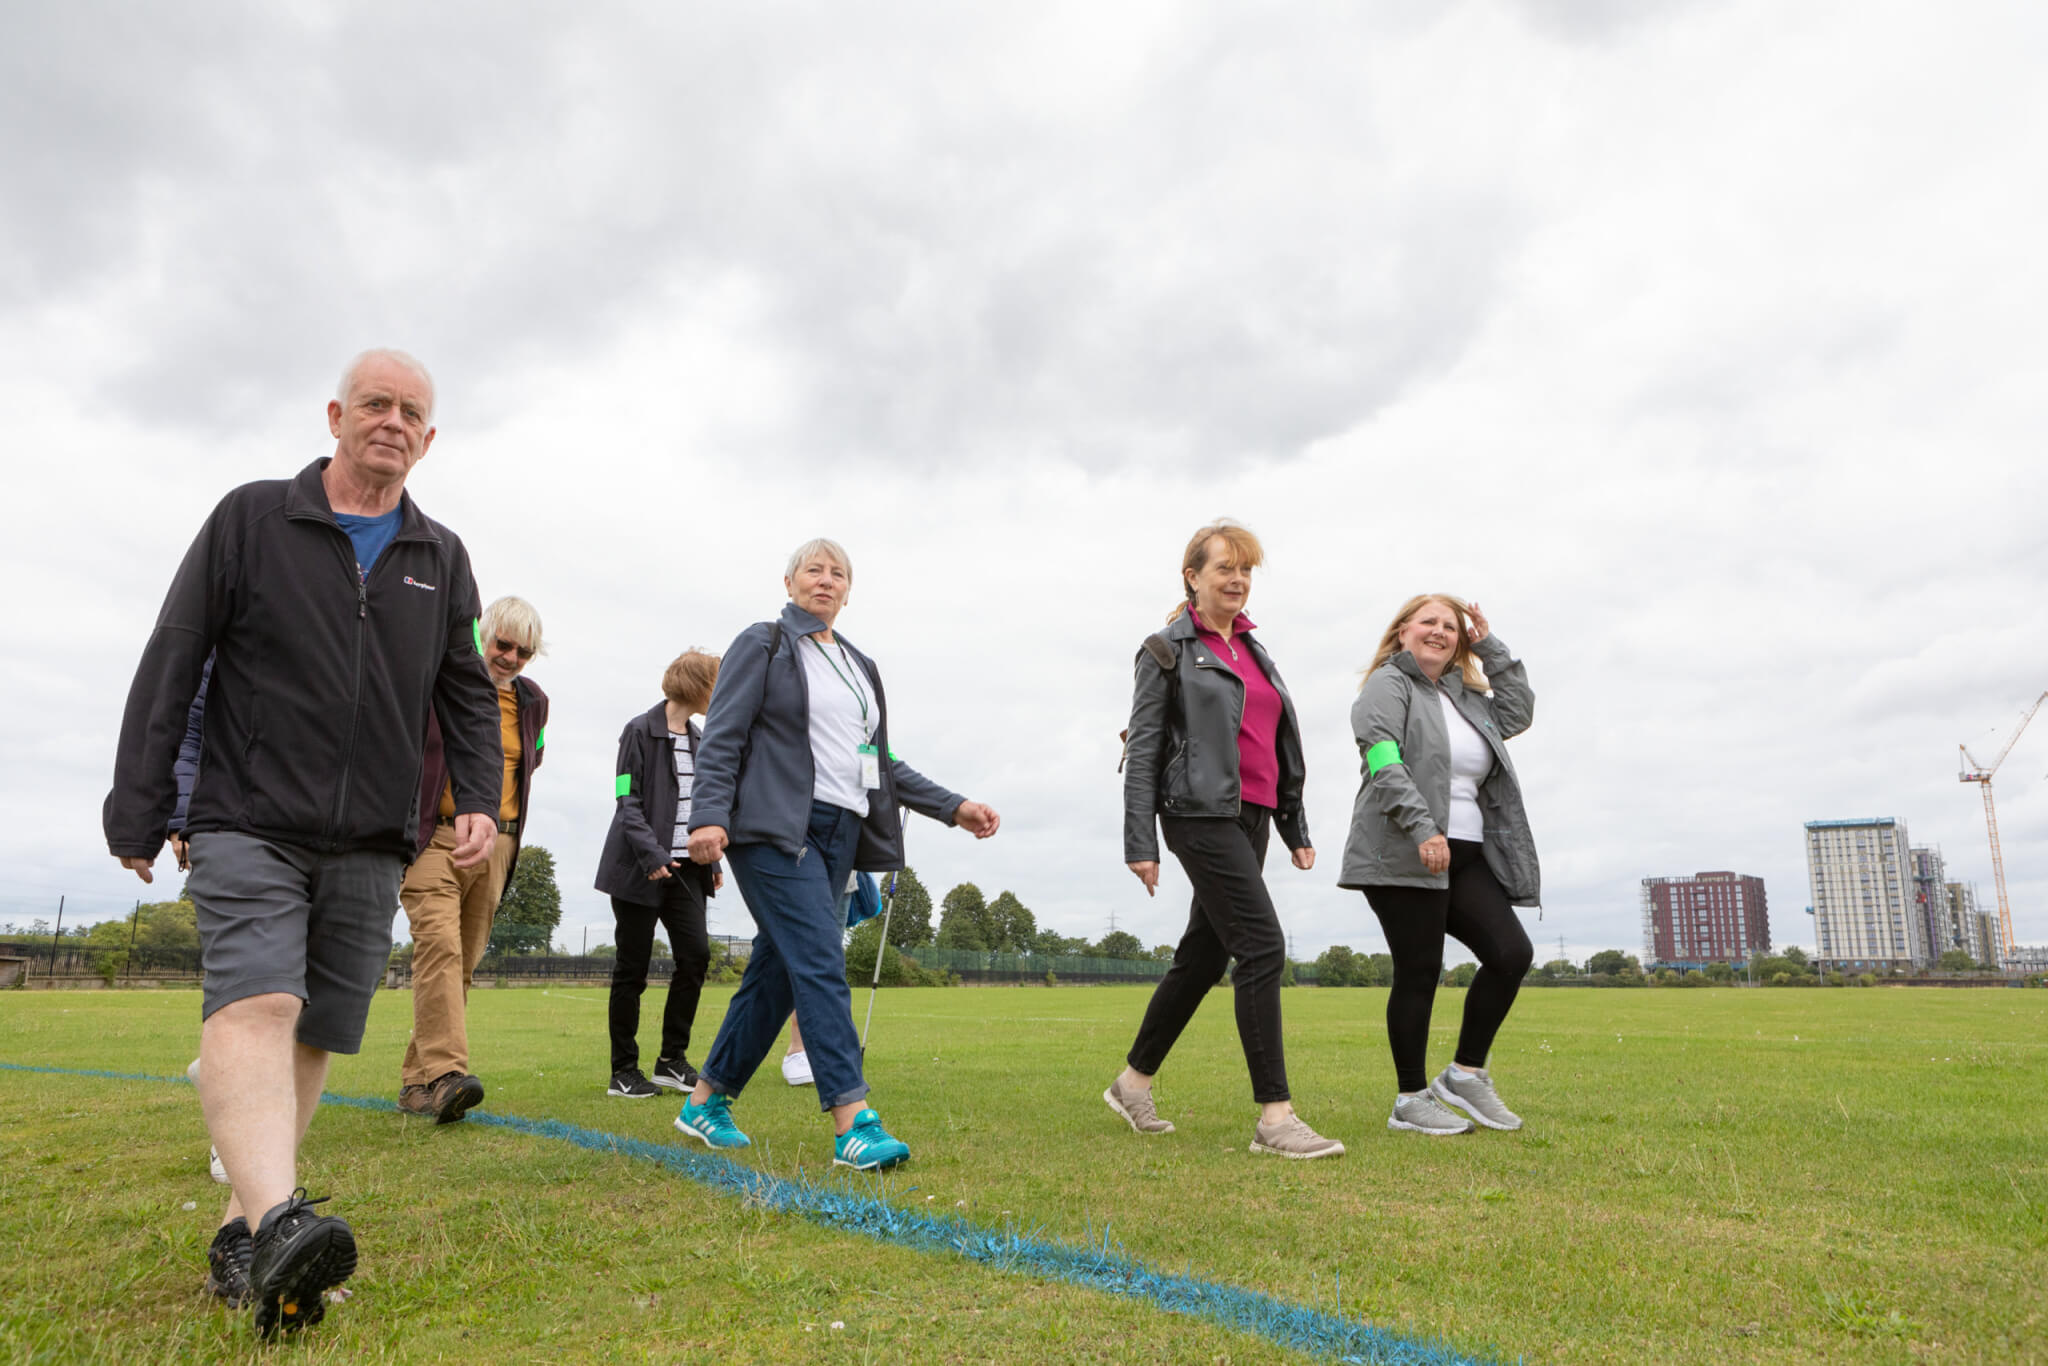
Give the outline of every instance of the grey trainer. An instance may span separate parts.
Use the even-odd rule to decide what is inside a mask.
[[[1346,1149],[1340,1141],[1321,1136],[1297,1116],[1291,1115],[1274,1125],[1258,1122],[1249,1151],[1296,1159],[1312,1159],[1344,1155]]]
[[[1432,1094],[1427,1092],[1416,1096],[1398,1094],[1388,1122],[1389,1129],[1414,1131],[1432,1136],[1451,1136],[1470,1132],[1473,1127],[1470,1121],[1444,1107]]]
[[[1122,1087],[1120,1074],[1103,1093],[1105,1103],[1139,1133],[1161,1134],[1174,1132],[1176,1126],[1158,1116],[1150,1088],[1140,1089],[1127,1089]]]
[[[1448,1065],[1429,1085],[1430,1092],[1441,1102],[1465,1111],[1477,1123],[1496,1130],[1513,1131],[1522,1127],[1522,1120],[1501,1102],[1486,1070],[1482,1069],[1468,1074],[1463,1080],[1455,1079]]]

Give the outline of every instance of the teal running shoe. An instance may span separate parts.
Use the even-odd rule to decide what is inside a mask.
[[[834,1165],[849,1167],[859,1170],[880,1170],[894,1167],[908,1160],[911,1153],[907,1145],[892,1136],[884,1129],[877,1113],[871,1109],[863,1109],[856,1115],[852,1128],[835,1139]]]
[[[685,1134],[698,1138],[712,1149],[734,1149],[751,1146],[751,1139],[735,1126],[730,1115],[731,1097],[713,1092],[701,1106],[686,1100],[674,1123],[676,1128]]]

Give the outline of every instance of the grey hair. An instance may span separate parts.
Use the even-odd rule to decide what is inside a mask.
[[[358,372],[368,362],[379,359],[392,361],[412,371],[426,384],[428,391],[427,423],[431,427],[437,398],[435,384],[431,375],[422,362],[408,353],[395,348],[375,347],[364,351],[355,356],[343,370],[336,392],[336,400],[345,407]]]
[[[798,569],[808,560],[815,556],[822,556],[835,562],[845,570],[849,581],[855,576],[850,558],[844,548],[837,542],[828,538],[815,538],[798,547],[791,555],[785,573],[785,578],[792,578]]]
[[[484,642],[500,637],[531,649],[536,656],[547,653],[540,616],[530,603],[516,596],[504,596],[494,601],[485,609],[480,621],[479,630]]]

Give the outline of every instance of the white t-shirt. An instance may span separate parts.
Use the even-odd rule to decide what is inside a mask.
[[[810,740],[814,761],[814,798],[864,815],[868,813],[868,794],[862,780],[859,746],[870,742],[880,722],[879,706],[863,669],[838,643],[824,644],[807,635],[798,642],[809,690]]]
[[[674,758],[674,767],[677,789],[677,808],[671,843],[671,855],[678,859],[687,854],[688,829],[694,774],[694,758],[688,734],[670,731],[670,737]]]
[[[1455,706],[1447,694],[1439,690],[1438,695],[1449,739],[1451,766],[1448,839],[1478,841],[1483,839],[1484,819],[1478,803],[1478,788],[1492,769],[1494,761],[1491,749],[1484,738]]]

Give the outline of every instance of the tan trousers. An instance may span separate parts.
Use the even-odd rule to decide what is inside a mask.
[[[488,860],[462,870],[452,864],[456,841],[452,824],[437,825],[431,844],[412,864],[401,887],[401,900],[410,922],[413,943],[412,976],[414,1027],[401,1069],[402,1085],[428,1085],[450,1071],[470,1071],[466,1025],[466,1000],[476,966],[484,955],[495,914],[507,878],[514,845],[513,837],[500,832]]]

